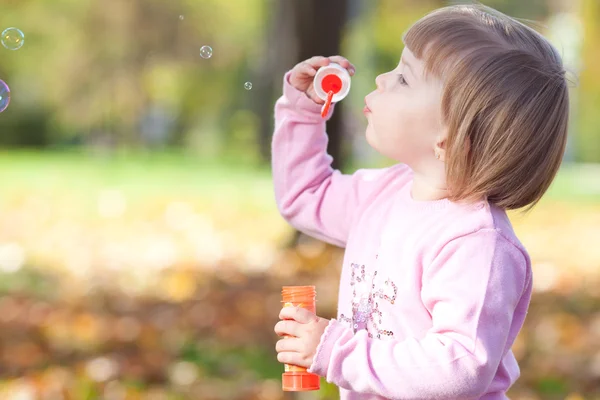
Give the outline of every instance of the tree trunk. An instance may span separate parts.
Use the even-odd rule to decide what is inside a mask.
[[[253,87],[257,94],[254,105],[255,111],[260,119],[258,139],[261,157],[265,163],[269,163],[271,158],[271,139],[274,126],[273,110],[275,100],[280,96],[284,73],[293,66],[296,59],[296,38],[293,33],[293,13],[295,5],[293,1],[270,0],[270,8],[275,10],[271,15],[266,41],[265,56],[262,62],[257,65],[258,69],[255,73],[256,78]]]
[[[273,105],[276,98],[280,96],[283,74],[297,63],[316,55],[330,56],[339,54],[340,50],[341,35],[348,16],[348,0],[279,0],[274,3],[275,10],[267,42],[267,51],[264,63],[258,74],[260,104],[256,105],[261,121],[259,140],[262,158],[267,162],[270,158],[270,144],[273,127]],[[333,116],[328,123],[327,129],[329,138],[328,152],[333,158],[333,168],[341,168],[344,158],[341,145],[343,136],[342,116],[344,111],[343,103],[339,103]]]
[[[347,18],[348,0],[329,0],[325,2],[321,0],[294,0],[295,10],[294,15],[296,20],[295,29],[296,35],[299,39],[297,62],[318,55],[328,56],[340,54],[341,34]],[[343,103],[338,103],[332,117],[328,123],[327,130],[329,138],[328,152],[333,158],[333,167],[338,169],[342,167],[344,159],[342,152],[342,139],[344,135],[342,121],[344,109]]]

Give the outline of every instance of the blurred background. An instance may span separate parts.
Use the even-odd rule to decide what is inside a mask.
[[[328,127],[335,166],[349,173],[357,168],[391,165],[372,151],[364,140],[363,97],[375,88],[375,75],[396,67],[403,47],[401,36],[409,25],[434,8],[459,2],[438,0],[1,0],[0,29],[18,28],[5,33],[0,51],[0,78],[10,89],[10,102],[0,117],[0,398],[12,400],[66,400],[77,399],[138,400],[181,399],[226,400],[337,399],[337,389],[323,380],[320,392],[297,394],[281,392],[282,365],[276,361],[274,325],[277,321],[282,285],[316,284],[320,316],[334,318],[342,250],[298,234],[280,217],[275,206],[269,164],[274,102],[280,94],[283,74],[296,63],[313,55],[343,54],[357,66],[350,95],[338,107]],[[513,349],[520,363],[522,376],[509,393],[512,400],[600,399],[600,83],[600,0],[489,0],[483,2],[519,19],[545,34],[559,49],[570,72],[572,104],[571,134],[564,166],[546,197],[529,214],[510,213],[515,229],[532,256],[535,288],[526,324]],[[0,109],[7,104],[8,93],[0,89]]]

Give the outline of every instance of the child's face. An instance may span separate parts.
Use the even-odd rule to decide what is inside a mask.
[[[377,89],[366,97],[365,101],[368,108],[366,115],[368,122],[366,133],[367,140],[372,147],[385,156],[407,164],[414,169],[430,158],[435,161],[434,146],[443,133],[441,114],[442,82],[431,76],[427,81],[423,77],[423,62],[415,57],[409,49],[405,47],[400,64],[393,70],[378,76],[376,80]]]

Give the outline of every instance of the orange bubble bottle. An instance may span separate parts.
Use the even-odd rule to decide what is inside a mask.
[[[284,364],[285,371],[282,376],[282,389],[285,391],[308,391],[320,389],[320,377],[315,374],[307,372],[307,369],[299,366]],[[285,307],[295,306],[304,308],[316,314],[316,290],[315,286],[282,286],[282,302]]]

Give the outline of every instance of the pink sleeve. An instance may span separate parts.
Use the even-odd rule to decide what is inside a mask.
[[[479,398],[489,386],[505,353],[510,347],[509,332],[520,329],[525,315],[514,315],[519,301],[530,301],[522,295],[532,276],[528,272],[528,257],[494,230],[481,230],[472,234],[455,239],[447,244],[423,275],[422,301],[432,315],[432,326],[424,337],[399,340],[379,340],[369,338],[365,329],[354,334],[349,328],[335,320],[331,321],[322,338],[309,371],[319,374],[340,387],[360,393],[378,395],[386,398],[417,399],[436,399]]]
[[[345,175],[331,167],[332,157],[326,153],[328,139],[325,129],[327,120],[332,116],[334,106],[325,120],[320,114],[321,106],[315,103],[304,94],[290,85],[288,81],[289,71],[284,78],[283,96],[275,104],[275,130],[272,142],[272,170],[277,206],[282,216],[295,228],[311,236],[344,248],[357,209],[362,202],[377,190],[376,178],[384,174],[387,169],[375,170],[360,170],[351,175]]]

